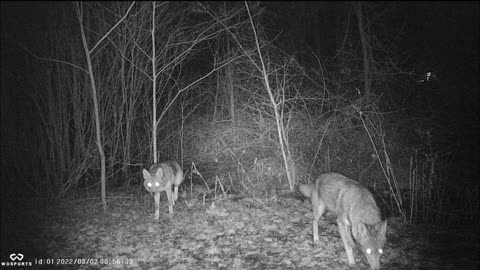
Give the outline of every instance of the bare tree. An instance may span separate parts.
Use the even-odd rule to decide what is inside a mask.
[[[83,23],[83,10],[81,2],[75,2],[75,8],[76,14],[80,25],[81,35],[87,63],[88,72],[90,79],[92,94],[94,110],[95,121],[96,131],[96,143],[100,158],[101,166],[101,193],[102,203],[104,211],[108,210],[107,209],[106,192],[106,176],[105,155],[103,147],[101,128],[100,124],[99,107],[99,103],[97,97],[97,90],[95,82],[95,77],[93,71],[91,57],[94,51],[108,35],[112,32],[114,28],[124,20],[130,11],[133,6],[134,2],[132,3],[130,7],[122,18],[94,45],[92,49],[89,49],[88,46],[87,38],[85,34]]]

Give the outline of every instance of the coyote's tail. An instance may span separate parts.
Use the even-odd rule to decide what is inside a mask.
[[[315,185],[313,184],[303,184],[299,185],[299,190],[305,197],[310,198],[311,198],[312,192],[315,188]]]

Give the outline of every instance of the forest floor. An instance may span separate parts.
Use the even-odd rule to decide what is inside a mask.
[[[357,267],[349,267],[334,216],[327,213],[319,222],[320,244],[314,245],[312,241],[312,215],[310,202],[292,193],[264,198],[239,197],[226,199],[218,198],[207,198],[205,204],[202,195],[180,196],[174,208],[174,216],[169,215],[165,192],[161,195],[160,220],[153,220],[153,197],[147,194],[141,202],[135,192],[121,191],[109,193],[107,213],[103,212],[101,202],[98,198],[72,198],[63,200],[58,206],[47,209],[42,216],[42,230],[28,240],[37,250],[37,254],[24,259],[34,263],[32,269],[235,269],[369,269],[358,252],[356,258]],[[473,237],[425,226],[408,227],[403,225],[396,219],[388,220],[387,241],[382,259],[382,269],[478,269],[480,265],[478,234]]]

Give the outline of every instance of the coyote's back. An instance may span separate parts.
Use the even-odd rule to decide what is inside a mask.
[[[307,185],[300,185],[299,189],[305,196],[311,198],[314,217],[313,224],[314,242],[318,242],[318,220],[323,214],[326,209],[337,215],[337,222],[342,240],[344,244],[349,264],[355,264],[353,249],[356,241],[365,255],[372,270],[373,269],[380,269],[380,259],[386,239],[386,220],[382,222],[380,211],[372,195],[367,189],[357,182],[337,173],[327,173],[319,176],[316,181],[315,185],[311,184]]]

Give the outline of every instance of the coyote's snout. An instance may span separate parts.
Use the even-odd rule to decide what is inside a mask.
[[[357,182],[337,173],[329,173],[320,175],[314,184],[300,185],[299,189],[303,195],[311,199],[313,214],[313,238],[314,242],[319,242],[318,231],[318,220],[323,214],[325,210],[335,213],[337,217],[337,222],[343,244],[347,255],[348,263],[353,266],[355,262],[353,250],[356,241],[366,257],[371,269],[375,270],[380,269],[380,258],[383,252],[383,248],[386,241],[386,234],[387,220],[382,221],[380,211],[371,193],[364,187]]]

